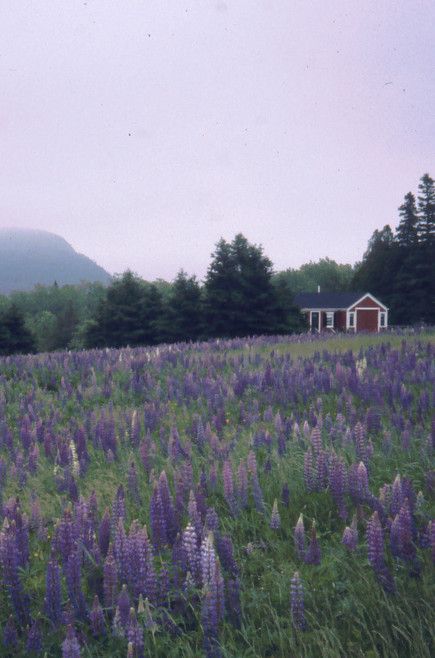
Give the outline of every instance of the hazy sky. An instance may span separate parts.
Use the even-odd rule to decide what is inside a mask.
[[[173,277],[180,268],[203,277],[218,238],[232,239],[237,231],[262,246],[278,270],[327,256],[346,263],[360,259],[373,230],[387,223],[397,224],[397,208],[408,190],[417,191],[418,180],[425,171],[435,176],[435,2],[431,0],[86,0],[0,0],[0,226],[34,227],[54,231],[113,273],[130,268],[148,279]]]

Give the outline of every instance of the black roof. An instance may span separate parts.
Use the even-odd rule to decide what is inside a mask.
[[[318,293],[300,293],[296,294],[294,300],[295,304],[301,308],[312,308],[316,309],[321,308],[342,309],[346,309],[356,302],[368,293],[360,292],[322,292]]]

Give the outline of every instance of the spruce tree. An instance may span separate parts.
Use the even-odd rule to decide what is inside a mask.
[[[189,277],[182,269],[174,281],[172,286],[170,295],[166,305],[165,318],[165,328],[167,340],[173,342],[196,340],[201,336],[203,329],[202,302],[201,290],[198,282],[195,276]]]
[[[282,319],[282,313],[275,290],[272,284],[272,263],[263,253],[262,248],[249,243],[242,234],[237,234],[232,243],[220,240],[217,245],[207,275],[205,285],[205,302],[207,329],[211,336],[235,337],[257,334],[268,334],[278,330]]]
[[[431,245],[435,239],[435,189],[434,180],[426,173],[421,177],[419,185],[418,205],[419,217],[418,229],[420,241]]]
[[[399,245],[400,246],[405,248],[415,246],[418,240],[418,222],[419,220],[417,212],[415,196],[409,191],[405,196],[403,204],[399,208],[399,214],[401,219],[396,231],[396,238]]]

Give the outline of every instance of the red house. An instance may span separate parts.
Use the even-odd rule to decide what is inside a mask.
[[[300,293],[295,296],[295,303],[306,317],[311,331],[356,331],[378,332],[388,327],[388,308],[370,293],[354,292],[319,292],[317,293]]]

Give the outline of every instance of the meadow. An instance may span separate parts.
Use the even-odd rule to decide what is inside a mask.
[[[433,608],[435,547],[433,454],[435,443],[435,333],[326,337],[266,337],[144,348],[95,350],[0,358],[0,656],[187,657],[428,658],[435,654]]]

